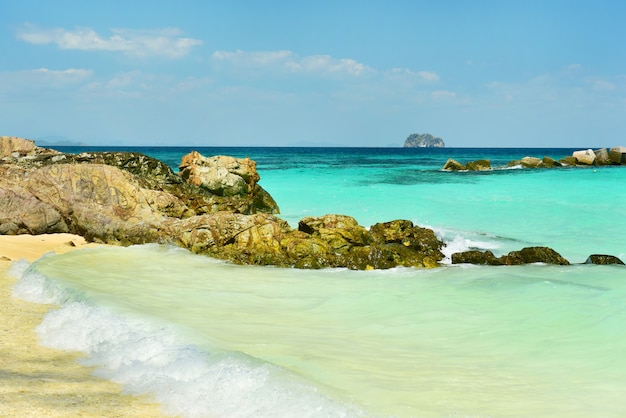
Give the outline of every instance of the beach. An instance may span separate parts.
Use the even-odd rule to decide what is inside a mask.
[[[39,345],[35,328],[41,321],[43,317],[54,306],[24,302],[11,296],[13,286],[16,280],[6,275],[12,263],[23,258],[32,261],[51,251],[61,253],[96,245],[86,243],[82,237],[69,234],[55,234],[34,236],[27,235],[9,236],[0,236],[0,417],[154,417],[163,416],[158,405],[146,397],[137,397],[123,394],[120,385],[92,376],[92,369],[78,364],[79,354],[46,348]]]

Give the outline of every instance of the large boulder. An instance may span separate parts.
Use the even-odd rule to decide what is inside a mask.
[[[512,251],[507,255],[502,257],[503,264],[510,265],[517,265],[537,263],[541,263],[561,265],[569,265],[569,262],[554,250],[548,247],[527,247],[517,251]]]
[[[469,171],[484,171],[491,170],[491,165],[490,161],[485,159],[480,159],[482,160],[478,160],[467,162],[466,166]]]
[[[424,267],[435,267],[444,256],[440,251],[443,243],[439,241],[431,230],[414,226],[410,221],[394,221],[373,226],[371,233],[350,216],[332,214],[318,217],[308,217],[301,220],[297,229],[292,230],[286,222],[269,214],[245,215],[225,212],[171,221],[168,225],[169,235],[175,243],[197,253],[210,255],[243,264],[273,265],[285,267],[308,268],[344,267],[351,269],[385,269],[399,266]]]
[[[0,189],[7,193],[14,192],[19,188],[19,199],[24,202],[40,201],[37,207],[40,211],[46,210],[46,217],[49,227],[39,230],[39,233],[59,232],[71,232],[84,236],[87,240],[114,243],[132,244],[156,241],[162,235],[158,232],[160,223],[166,218],[165,209],[176,212],[184,212],[186,208],[173,196],[165,192],[141,188],[131,174],[114,167],[100,164],[57,164],[29,170],[13,166],[0,166]]]
[[[243,159],[226,156],[205,157],[195,151],[193,151],[182,158],[179,169],[179,175],[188,185],[196,190],[192,193],[186,190],[181,199],[185,195],[191,195],[195,197],[193,202],[185,202],[199,214],[231,211],[248,214],[261,213],[276,214],[280,212],[278,205],[268,192],[263,189],[258,183],[260,176],[256,169],[256,162],[248,158]]]
[[[562,166],[573,166],[577,165],[577,159],[573,155],[571,156],[566,156],[562,158],[559,162]]]
[[[446,161],[446,162],[442,168],[442,170],[449,171],[462,171],[467,170],[467,167],[463,164],[454,159],[450,158]]]
[[[618,146],[620,147],[615,147],[610,149],[609,153],[609,157],[610,161],[614,164],[626,164],[626,147],[622,146]]]
[[[596,157],[595,160],[595,164],[599,166],[609,165],[611,164],[611,160],[610,159],[609,154],[606,148],[601,148],[593,151]]]
[[[584,165],[593,165],[596,159],[596,155],[593,150],[589,149],[587,150],[582,150],[573,152],[572,156],[576,158],[577,164]]]
[[[545,155],[542,159],[543,166],[549,168],[557,167],[561,167],[562,165],[561,163],[550,157],[546,156]]]
[[[15,157],[29,155],[34,151],[36,147],[34,141],[16,137],[2,136],[0,138],[0,158],[11,157],[11,156]]]
[[[185,219],[178,219],[172,220],[166,226],[170,238],[172,242],[195,253],[208,255],[242,264],[252,264],[288,266],[289,261],[281,246],[282,237],[291,231],[289,225],[284,221],[269,214],[261,214],[247,215],[229,212],[219,212],[217,213],[200,215]]]
[[[536,157],[532,157],[526,156],[521,159],[520,162],[521,165],[526,168],[536,168],[543,167],[544,165],[541,159]]]
[[[452,254],[451,259],[451,264],[463,264],[486,265],[502,265],[502,261],[498,258],[489,250],[485,251],[475,250],[470,250],[466,251]]]
[[[62,216],[53,206],[38,199],[26,190],[16,185],[10,188],[0,188],[0,235],[7,235],[30,234],[34,235],[46,233],[61,233],[68,232],[69,229]]]
[[[228,156],[222,156],[204,157],[195,150],[183,157],[179,168],[181,177],[191,184],[202,187],[219,196],[227,196],[240,195],[252,192],[256,184],[260,177],[256,170],[256,163],[249,158],[241,159]]]

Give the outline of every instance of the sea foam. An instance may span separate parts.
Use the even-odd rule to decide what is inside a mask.
[[[13,263],[10,274],[19,279],[14,288],[14,296],[33,302],[59,304],[59,308],[48,313],[36,330],[42,345],[56,349],[82,352],[86,357],[80,361],[82,365],[95,367],[95,375],[121,384],[124,392],[133,395],[149,395],[161,404],[163,412],[169,415],[185,417],[289,417],[293,416],[306,417],[330,416],[337,417],[366,416],[358,408],[327,396],[318,388],[281,368],[240,353],[222,350],[210,352],[186,341],[179,329],[152,322],[149,318],[120,315],[104,307],[92,305],[79,294],[63,287],[30,268],[26,261]]]

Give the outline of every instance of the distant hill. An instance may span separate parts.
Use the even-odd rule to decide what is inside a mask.
[[[404,147],[407,148],[421,148],[426,147],[441,148],[445,147],[445,142],[441,139],[443,138],[435,137],[429,134],[412,134],[405,140]]]
[[[47,147],[48,146],[82,146],[86,145],[86,144],[70,140],[65,137],[57,136],[47,136],[45,137],[35,138],[35,142],[37,146]]]

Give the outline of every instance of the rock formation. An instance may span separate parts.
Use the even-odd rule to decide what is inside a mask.
[[[434,267],[443,258],[442,245],[432,230],[415,226],[409,221],[395,221],[373,226],[369,232],[351,217],[340,215],[304,218],[296,230],[275,215],[279,209],[272,197],[257,183],[260,179],[255,161],[224,156],[204,157],[195,151],[183,157],[178,176],[164,163],[141,154],[120,152],[65,154],[37,147],[30,141],[3,137],[0,158],[0,234],[72,232],[78,234],[90,241],[126,245],[154,242],[172,243],[198,253],[242,263],[304,268],[343,267],[354,269],[389,268],[397,266]]]
[[[404,148],[441,148],[445,147],[444,141],[440,137],[435,137],[429,134],[417,134],[415,133],[410,135],[405,141]]]
[[[451,259],[453,264],[463,264],[494,265],[519,265],[537,263],[541,263],[561,265],[570,265],[569,261],[552,249],[547,247],[527,247],[517,251],[513,251],[500,257],[495,257],[491,251],[485,251],[473,250],[452,254]]]
[[[276,216],[278,207],[272,198],[258,183],[260,179],[254,161],[223,156],[205,157],[194,151],[182,158],[179,174],[175,174],[166,164],[139,153],[121,152],[66,154],[36,146],[30,141],[12,137],[0,137],[0,234],[36,234],[66,232],[78,234],[90,241],[121,245],[155,242],[175,244],[198,254],[204,254],[238,263],[303,268],[345,267],[352,269],[385,269],[398,266],[417,267],[438,267],[444,256],[441,251],[443,244],[431,229],[419,227],[406,219],[375,224],[367,230],[352,217],[334,214],[303,218],[295,229]],[[471,251],[452,255],[452,262],[494,265],[509,265],[540,262],[556,264],[569,264],[557,253],[548,247],[531,247],[497,258],[490,252]],[[618,263],[609,256],[591,256],[588,262],[599,264]],[[476,162],[476,167],[488,167],[485,162]]]
[[[595,150],[591,149],[576,151],[570,156],[566,156],[557,161],[550,157],[545,156],[542,158],[526,156],[519,160],[514,160],[507,163],[505,167],[540,168],[550,168],[574,166],[583,166],[587,167],[592,166],[626,165],[626,148],[621,146],[609,149],[603,148]],[[492,169],[491,165],[489,160],[478,160],[469,162],[464,164],[451,158],[446,161],[442,167],[442,171],[479,171]]]

